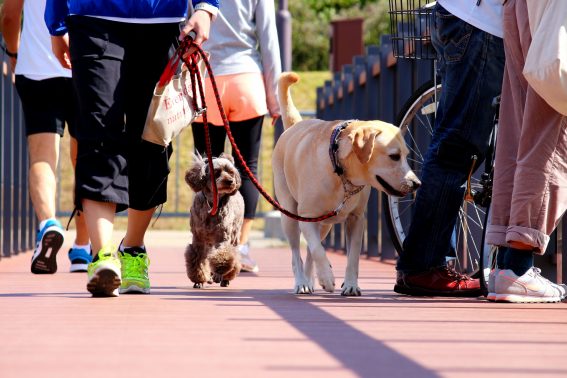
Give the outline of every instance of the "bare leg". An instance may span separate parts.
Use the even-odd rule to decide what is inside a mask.
[[[128,209],[128,222],[127,231],[123,241],[124,245],[129,247],[140,246],[144,246],[144,237],[148,227],[150,223],[155,210],[153,207],[152,209],[141,211],[140,210]]]
[[[56,189],[56,173],[59,151],[60,136],[55,133],[39,133],[28,136],[28,146],[30,162],[29,177],[29,188],[31,200],[37,217],[40,222],[47,219],[55,218],[56,211],[55,207]]]
[[[250,233],[252,228],[253,220],[254,219],[247,219],[245,218],[242,225],[241,230],[240,240],[239,244],[243,245],[247,243],[248,242]]]
[[[83,208],[83,212],[90,238],[93,252],[93,257],[95,257],[102,248],[112,244],[113,230],[113,226],[116,208],[116,203],[98,202],[86,199],[82,201]]]

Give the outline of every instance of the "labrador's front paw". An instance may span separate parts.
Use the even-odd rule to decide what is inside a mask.
[[[358,283],[346,283],[346,282],[341,285],[342,289],[341,295],[344,296],[361,296],[361,291],[357,284]]]
[[[294,292],[296,294],[312,294],[314,291],[313,284],[308,282],[307,280],[298,280],[295,285]]]
[[[326,265],[325,264],[326,268],[320,269],[318,271],[318,279],[319,283],[323,289],[324,290],[331,293],[334,292],[335,286],[335,281],[334,276],[330,267]]]

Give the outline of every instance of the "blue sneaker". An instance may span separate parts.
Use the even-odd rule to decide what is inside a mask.
[[[86,249],[80,248],[71,248],[68,253],[69,259],[71,262],[70,268],[70,272],[87,272],[88,268],[88,264],[92,262],[92,257],[90,253]]]
[[[64,241],[63,229],[60,223],[56,220],[48,220],[44,227],[38,232],[36,239],[36,248],[32,257],[31,268],[31,272],[35,274],[54,274],[57,270],[56,256]]]

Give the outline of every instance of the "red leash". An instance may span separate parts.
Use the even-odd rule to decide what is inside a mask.
[[[192,37],[186,37],[181,43],[177,51],[178,56],[184,61],[191,71],[191,76],[193,87],[193,93],[195,93],[195,84],[193,78],[194,76],[199,84],[200,96],[203,107],[206,107],[204,92],[199,71],[196,63],[200,55],[204,62],[211,81],[218,107],[223,120],[223,125],[230,142],[235,153],[246,174],[264,198],[278,210],[287,216],[298,221],[307,222],[318,222],[336,216],[344,204],[344,200],[338,208],[324,215],[317,217],[305,217],[292,213],[285,209],[263,189],[261,185],[248,167],[236,144],[231,132],[228,121],[220,97],[216,82],[209,62],[204,52],[200,46],[194,43]],[[206,150],[214,198],[213,203],[213,207],[210,212],[211,215],[215,215],[218,209],[218,197],[212,162],[212,152],[208,125],[205,111],[203,114],[203,122],[205,130]],[[191,47],[197,50],[190,55],[190,61],[185,60],[184,55],[188,52]],[[194,103],[194,108],[197,109],[195,98]]]

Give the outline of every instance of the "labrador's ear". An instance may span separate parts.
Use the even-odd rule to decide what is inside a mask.
[[[186,183],[189,185],[194,192],[198,192],[202,191],[205,187],[207,183],[206,168],[206,163],[198,153],[193,156],[193,164],[191,168],[186,171],[185,178]]]
[[[352,143],[353,152],[354,152],[360,162],[364,164],[368,163],[372,155],[375,143],[375,138],[381,132],[373,127],[357,127],[349,133],[349,137]]]

